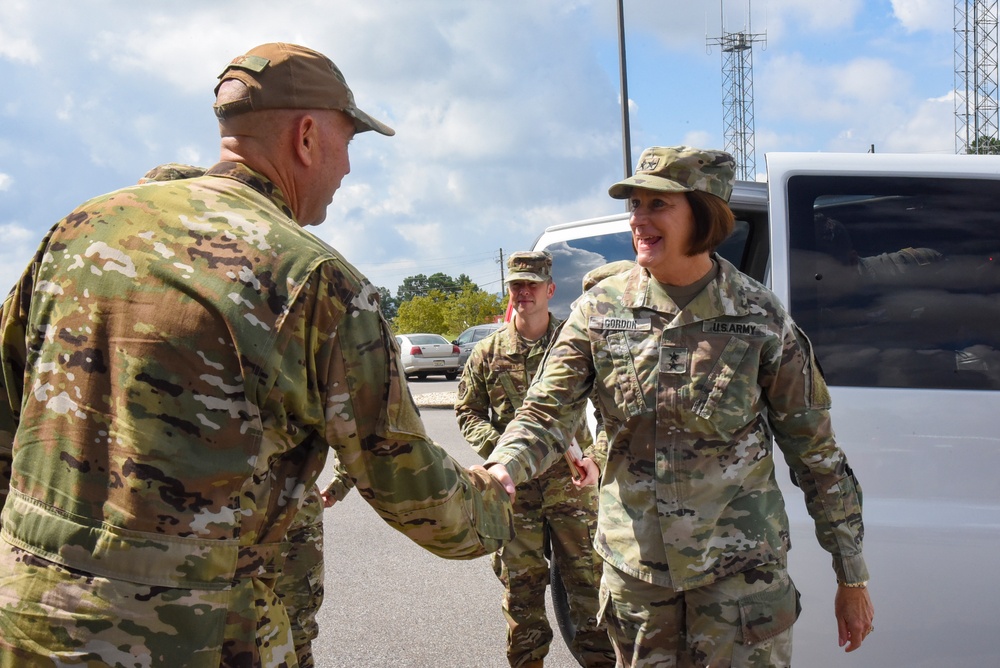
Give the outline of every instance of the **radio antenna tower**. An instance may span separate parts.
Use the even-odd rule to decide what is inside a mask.
[[[751,19],[750,1],[747,2],[746,31],[728,33],[725,28],[724,1],[720,0],[722,36],[707,40],[709,47],[715,45],[720,47],[722,54],[723,96],[725,149],[733,155],[736,165],[736,178],[743,180],[754,180],[756,171],[754,128],[752,59],[752,45],[759,43],[766,44],[766,34],[754,34],[750,29]]]
[[[955,0],[955,25],[954,32],[955,54],[955,113],[956,153],[1000,153],[1000,123],[998,119],[998,25],[997,0]]]

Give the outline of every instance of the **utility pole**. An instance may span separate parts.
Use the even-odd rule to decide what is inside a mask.
[[[621,101],[622,137],[624,168],[624,178],[629,178],[632,174],[632,165],[630,141],[629,104],[627,81],[626,49],[625,42],[624,17],[623,0],[618,0],[618,38],[619,48]]]
[[[502,246],[499,250],[499,255],[500,273],[501,277],[499,293],[502,295],[504,291],[504,282],[505,278],[504,273],[504,258]]]

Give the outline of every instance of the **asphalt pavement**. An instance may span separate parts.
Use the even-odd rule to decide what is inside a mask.
[[[503,590],[492,571],[489,556],[467,561],[449,561],[432,555],[386,525],[355,491],[348,498],[325,511],[325,581],[326,599],[319,614],[320,634],[313,648],[318,668],[506,668],[505,643],[506,624],[500,607]],[[465,466],[482,461],[462,439],[451,407],[457,382],[432,377],[408,383],[421,411],[429,435]],[[545,664],[547,668],[574,668],[579,665],[562,642],[549,602],[549,618],[555,637]],[[319,478],[322,485],[329,479],[327,470]]]

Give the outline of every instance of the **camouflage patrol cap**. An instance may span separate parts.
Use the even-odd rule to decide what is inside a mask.
[[[285,43],[269,43],[255,47],[246,53],[233,59],[219,76],[220,82],[214,90],[217,95],[223,81],[234,79],[241,81],[249,88],[249,96],[239,100],[213,105],[218,119],[230,118],[246,112],[268,109],[318,109],[341,110],[353,119],[357,132],[372,130],[388,136],[395,135],[394,130],[357,108],[353,95],[342,73],[332,61],[322,54],[302,46]]]
[[[551,280],[552,255],[546,251],[524,251],[512,253],[509,257],[507,262],[508,274],[504,281],[508,283],[516,281],[545,282]]]
[[[723,151],[701,149],[684,146],[670,147],[651,147],[644,150],[639,159],[634,175],[609,187],[609,196],[618,199],[627,199],[634,187],[664,192],[681,192],[702,191],[716,196],[728,202],[732,191],[735,172],[735,161],[731,155]]]

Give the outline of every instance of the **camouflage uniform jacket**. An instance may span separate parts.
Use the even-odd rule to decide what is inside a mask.
[[[288,546],[281,542],[306,492],[314,485],[330,446],[362,494],[385,521],[431,551],[450,558],[468,558],[495,551],[510,534],[510,503],[486,475],[470,474],[428,439],[399,367],[395,340],[378,310],[376,289],[335,251],[296,223],[278,187],[244,165],[220,162],[199,178],[136,185],[88,201],[52,228],[0,313],[0,503],[4,503],[0,536],[11,544],[73,569],[134,583],[190,589],[235,590],[250,580],[272,581]],[[252,599],[233,595],[231,605],[252,608]],[[269,618],[267,609],[257,611],[262,624]]]
[[[455,406],[456,416],[464,437],[479,455],[486,459],[491,454],[499,438],[524,400],[529,386],[539,367],[548,345],[562,322],[550,314],[548,327],[544,336],[529,347],[518,335],[513,322],[509,322],[481,341],[474,347],[463,370]],[[591,434],[584,424],[575,433],[579,444],[590,455],[594,455]]]
[[[806,338],[771,292],[715,254],[721,268],[718,276],[681,311],[643,267],[606,279],[582,296],[553,344],[520,412],[501,438],[489,461],[505,464],[516,483],[531,476],[540,461],[563,442],[562,424],[573,424],[593,386],[610,446],[601,482],[597,550],[614,567],[654,584],[686,591],[764,563],[785,563],[789,540],[788,521],[775,476],[772,435],[801,486],[822,547],[831,553],[838,581],[857,582],[868,578],[862,554],[861,489],[836,442],[830,425],[828,391]]]

